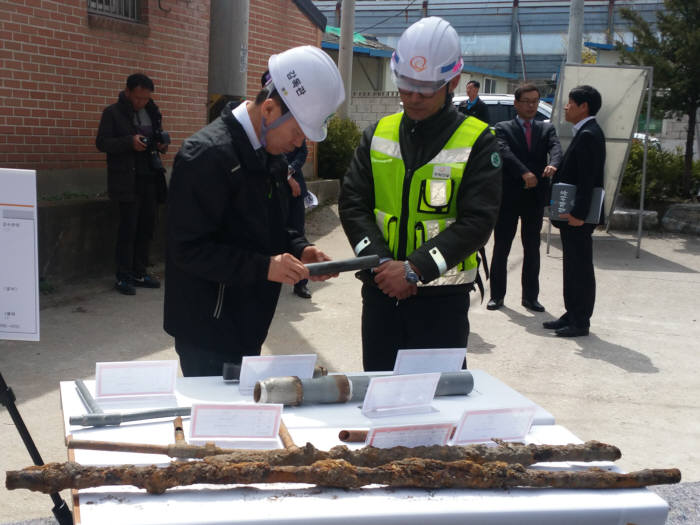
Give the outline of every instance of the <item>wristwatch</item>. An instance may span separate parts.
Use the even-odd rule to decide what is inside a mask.
[[[406,281],[412,284],[416,284],[420,281],[418,274],[413,270],[409,261],[405,259],[404,263],[405,273],[405,277]]]

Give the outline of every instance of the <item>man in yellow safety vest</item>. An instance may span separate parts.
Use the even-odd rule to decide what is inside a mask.
[[[458,113],[451,103],[453,91],[459,82],[463,64],[458,35],[449,23],[437,16],[417,21],[402,34],[391,60],[392,75],[400,94],[404,111],[384,118],[366,129],[343,182],[339,204],[341,222],[356,255],[379,255],[382,262],[378,268],[361,272],[363,305],[362,322],[363,362],[365,370],[391,370],[399,349],[422,348],[466,348],[469,329],[468,317],[469,295],[477,274],[477,252],[487,242],[497,218],[501,192],[501,161],[496,140],[485,122]]]

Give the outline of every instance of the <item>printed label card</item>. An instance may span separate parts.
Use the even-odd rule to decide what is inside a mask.
[[[437,348],[435,349],[422,349],[400,350],[398,352],[393,373],[396,375],[438,372],[452,372],[461,370],[467,351],[463,348]]]
[[[365,444],[377,448],[389,448],[397,446],[411,447],[439,445],[445,445],[449,439],[454,428],[452,422],[442,423],[424,424],[393,426],[384,426],[380,427],[374,426],[369,430]]]
[[[162,360],[155,361],[97,362],[96,369],[95,398],[103,408],[117,408],[121,405],[131,408],[154,406],[176,406],[175,387],[178,365],[178,360]]]
[[[256,382],[272,377],[289,376],[295,376],[301,379],[307,379],[312,377],[316,360],[317,358],[316,354],[304,354],[300,355],[260,356],[244,356],[242,360],[240,377],[239,390],[242,395],[252,395]]]
[[[431,405],[441,373],[428,373],[425,374],[397,375],[371,378],[363,403],[362,412],[366,417],[381,417],[423,413],[436,411]]]
[[[465,411],[460,419],[451,444],[456,445],[489,442],[496,438],[506,441],[522,441],[530,429],[535,413],[535,406],[513,408]]]
[[[189,440],[191,444],[203,444],[207,442],[213,442],[224,448],[260,448],[264,449],[281,448],[281,443],[278,436],[283,405],[279,404],[220,403],[193,404],[190,423]]]

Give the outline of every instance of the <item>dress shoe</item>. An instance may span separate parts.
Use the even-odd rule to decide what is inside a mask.
[[[570,337],[587,336],[589,333],[589,328],[585,327],[577,327],[573,325],[569,325],[558,329],[555,332],[556,336],[561,337]]]
[[[526,309],[531,310],[537,312],[543,312],[545,311],[545,307],[540,303],[536,300],[531,300],[523,299],[522,304]]]
[[[560,318],[555,320],[547,321],[543,322],[542,324],[545,329],[551,329],[555,330],[563,328],[569,325],[569,321],[564,319]]]
[[[309,299],[313,296],[312,295],[306,285],[295,285],[294,288],[294,294],[302,298]]]
[[[504,302],[503,299],[490,299],[487,304],[487,309],[490,310],[496,310],[504,306]]]

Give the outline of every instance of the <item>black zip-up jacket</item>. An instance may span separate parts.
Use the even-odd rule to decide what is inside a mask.
[[[457,195],[458,216],[455,223],[411,253],[408,258],[418,269],[425,284],[440,276],[438,268],[428,251],[436,245],[445,258],[448,268],[453,266],[486,244],[496,222],[501,198],[501,164],[496,137],[486,128],[473,145]],[[358,255],[378,254],[381,258],[394,258],[375,221],[375,209],[374,182],[371,169],[370,146],[376,127],[376,123],[365,130],[343,181],[339,203],[340,219],[351,246],[355,247],[366,236],[371,243]],[[400,124],[399,137],[402,157],[408,173],[413,173],[416,169],[430,161],[442,148],[466,117],[457,111],[449,101],[440,112],[422,121],[413,121],[404,114]],[[419,294],[431,293],[456,293],[455,288],[462,288],[468,285],[459,286],[419,287]],[[372,282],[369,273],[359,275],[363,282]],[[399,251],[406,249],[399,245]],[[405,190],[410,186],[404,183]],[[400,217],[399,224],[404,224]]]
[[[281,285],[267,280],[270,256],[288,252],[299,258],[304,248],[310,244],[303,235],[286,227],[290,192],[286,181],[287,165],[283,155],[272,156],[254,151],[242,127],[232,114],[235,103],[229,103],[218,118],[186,140],[175,158],[168,199],[167,247],[165,280],[164,328],[168,333],[189,343],[223,355],[232,362],[239,362],[242,355],[258,355],[265,339],[276,307]]]
[[[107,154],[107,160],[108,176],[107,185],[109,197],[114,200],[131,202],[135,201],[136,185],[136,157],[138,153],[133,148],[133,136],[137,134],[137,130],[134,124],[134,110],[124,92],[120,92],[117,102],[104,109],[100,122],[96,139],[96,145],[97,149]],[[151,98],[145,108],[152,122],[154,133],[162,131],[162,114],[157,106]],[[166,184],[164,172],[155,172],[156,192],[158,202],[165,202],[166,196]]]

